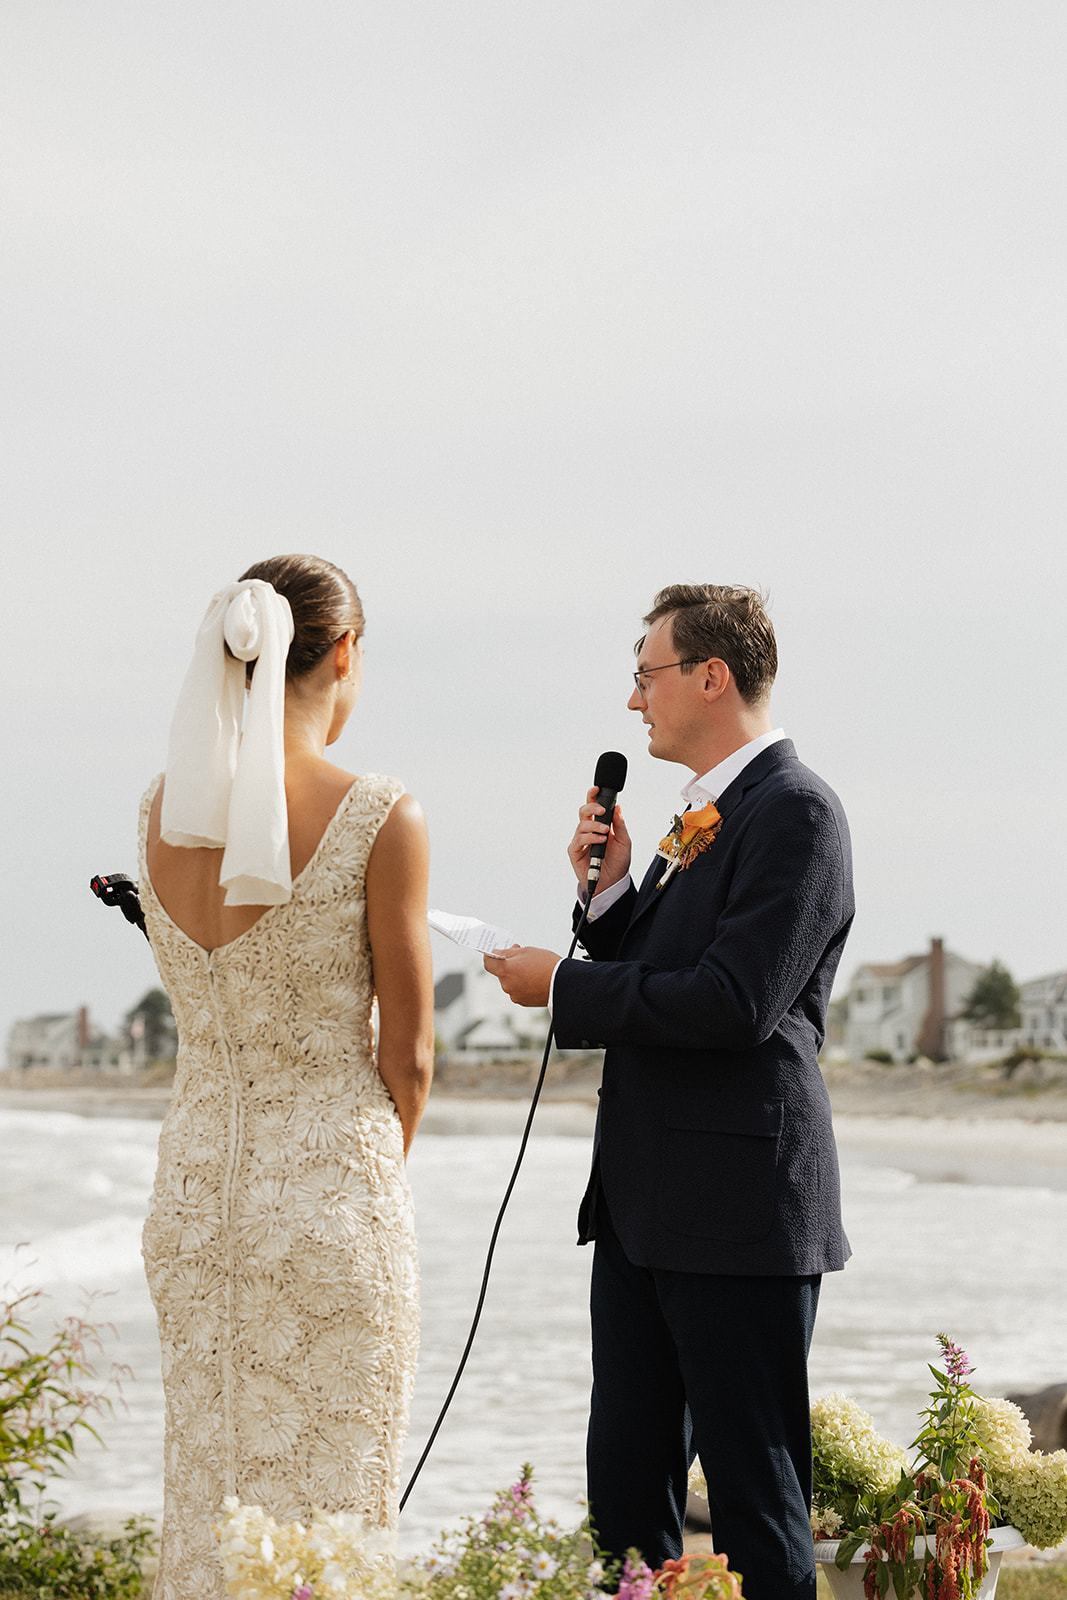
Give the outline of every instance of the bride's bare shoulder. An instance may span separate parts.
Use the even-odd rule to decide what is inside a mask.
[[[285,785],[291,819],[294,808],[320,814],[324,810],[331,814],[358,780],[356,775],[324,760],[286,764]]]

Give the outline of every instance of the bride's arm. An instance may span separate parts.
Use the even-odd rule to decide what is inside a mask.
[[[427,829],[420,805],[406,793],[397,800],[375,838],[366,873],[367,920],[379,1014],[378,1062],[380,1074],[399,1112],[407,1155],[427,1098],[432,1077],[434,1037],[432,965],[426,916],[429,856]]]

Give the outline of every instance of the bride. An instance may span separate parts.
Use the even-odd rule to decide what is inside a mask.
[[[159,1321],[166,1402],[165,1517],[156,1600],[225,1600],[214,1529],[228,1494],[288,1521],[322,1508],[360,1512],[375,1529],[395,1530],[402,1451],[418,1350],[417,1267],[405,1158],[425,1103],[433,1068],[432,980],[426,919],[428,846],[422,810],[392,777],[349,774],[324,759],[355,707],[363,675],[363,612],[355,586],[336,566],[308,555],[260,561],[212,599],[172,724],[166,772],[150,786],[141,806],[141,895],[153,951],[178,1023],[176,1087],[160,1140],[159,1166],[144,1235],[145,1266]]]

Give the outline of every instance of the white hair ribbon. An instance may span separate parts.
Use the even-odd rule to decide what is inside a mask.
[[[290,603],[263,579],[248,579],[227,586],[213,597],[198,633],[193,657],[180,693],[171,728],[161,814],[161,839],[172,846],[225,848],[220,875],[227,905],[268,905],[288,902],[292,889],[284,776],[284,716],[285,662],[294,631]],[[245,707],[245,661],[257,661]]]

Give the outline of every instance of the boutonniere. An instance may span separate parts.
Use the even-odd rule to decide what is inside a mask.
[[[722,825],[722,819],[714,803],[708,802],[702,809],[689,811],[680,816],[675,815],[670,831],[660,843],[657,853],[668,862],[668,867],[656,885],[657,889],[662,889],[676,870],[684,870],[703,851],[713,843]]]

